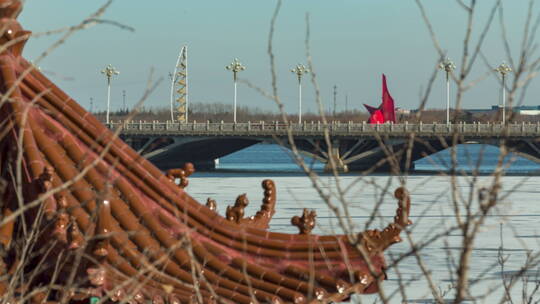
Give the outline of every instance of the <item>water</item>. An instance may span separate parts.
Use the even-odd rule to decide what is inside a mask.
[[[270,144],[256,144],[240,151],[229,155],[220,159],[218,167],[218,171],[234,171],[269,172],[292,173],[298,173],[302,172],[298,165],[294,162],[290,150],[278,145]],[[308,157],[304,157],[304,161],[315,171],[320,172],[324,169],[324,164]]]
[[[457,170],[462,171],[471,172],[476,171],[482,174],[489,174],[493,172],[499,159],[500,150],[496,147],[490,145],[471,144],[467,145],[459,145],[457,149]],[[417,172],[428,171],[447,171],[452,167],[451,162],[451,156],[450,149],[448,149],[434,154],[429,157],[421,159],[415,162],[415,168]],[[505,172],[508,174],[540,174],[540,165],[534,162],[511,153],[504,159]]]
[[[250,172],[263,172],[298,173],[302,172],[298,165],[294,163],[289,150],[278,145],[266,144],[258,144],[221,158],[218,167],[218,171],[227,172],[233,171]],[[466,171],[470,172],[475,171],[482,174],[487,174],[492,173],[496,166],[499,156],[499,148],[488,145],[471,144],[467,145],[459,145],[457,149],[458,171]],[[426,172],[433,172],[446,171],[451,168],[450,149],[439,152],[415,162],[415,172],[419,173]],[[540,164],[531,161],[510,153],[505,159],[505,171],[509,174],[540,174]],[[305,157],[304,160],[312,169],[322,173],[324,166],[321,162]]]
[[[257,145],[221,159],[219,169],[215,172],[194,174],[187,192],[203,203],[208,196],[217,200],[220,214],[224,214],[227,205],[233,204],[237,194],[246,193],[251,201],[245,215],[251,215],[259,208],[262,197],[261,180],[271,178],[276,182],[278,200],[276,214],[271,223],[270,230],[297,234],[297,229],[290,224],[290,217],[301,214],[303,208],[315,209],[317,213],[317,225],[314,232],[320,234],[341,233],[336,217],[313,188],[312,183],[291,160],[288,151],[274,145]],[[506,160],[509,172],[517,175],[503,176],[500,203],[487,218],[475,241],[471,256],[470,274],[473,296],[479,296],[493,290],[487,297],[476,301],[480,303],[497,303],[503,294],[502,277],[520,270],[529,255],[539,254],[540,242],[540,205],[537,199],[540,192],[540,177],[528,174],[539,172],[540,166],[525,159],[510,155]],[[422,171],[435,171],[450,163],[447,150],[415,163],[418,172],[406,178],[406,185],[411,194],[412,202],[411,219],[414,223],[410,228],[412,240],[417,244],[426,242],[432,238],[437,240],[427,243],[418,253],[433,279],[433,284],[446,294],[446,298],[452,298],[452,282],[461,249],[462,238],[458,230],[445,231],[457,224],[452,202],[450,177],[443,175],[423,174]],[[390,222],[395,212],[396,202],[390,194],[382,191],[386,186],[390,191],[400,185],[399,177],[384,175],[359,176],[353,172],[339,177],[339,185],[331,175],[320,174],[320,186],[325,193],[336,194],[338,187],[344,188],[344,205],[333,195],[331,201],[350,212],[355,232],[363,231],[376,201],[382,200],[377,218],[368,228],[382,228]],[[385,295],[392,296],[391,303],[402,303],[404,298],[399,291],[398,272],[407,285],[405,299],[410,303],[431,303],[433,297],[416,258],[412,255],[404,258],[399,264],[388,271],[389,280],[384,282]],[[469,171],[477,168],[480,172],[488,174],[494,170],[498,155],[497,148],[469,145],[458,149],[459,170]],[[490,186],[493,181],[492,175],[479,176],[473,190],[470,176],[457,177],[457,188],[463,201],[467,201],[470,194],[473,198],[472,211],[478,211],[477,188]],[[411,250],[411,244],[406,241],[391,247],[386,253],[388,263]],[[522,282],[518,281],[515,288],[510,292],[516,302],[521,303]],[[533,282],[525,285],[531,290],[539,279],[535,272],[529,271],[526,276]],[[372,303],[377,297],[372,295],[355,298],[363,303]],[[317,172],[322,173],[323,164],[307,160]],[[501,257],[505,259],[504,267],[498,262]],[[465,213],[464,206],[460,203],[460,212]],[[443,233],[444,237],[434,237]],[[540,294],[533,298],[539,300]]]

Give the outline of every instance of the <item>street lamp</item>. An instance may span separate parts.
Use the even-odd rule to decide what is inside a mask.
[[[452,61],[447,57],[444,61],[439,64],[439,69],[444,70],[446,75],[446,93],[447,97],[446,118],[446,123],[449,124],[450,122],[449,114],[450,100],[450,85],[449,76],[450,74],[456,67]]]
[[[502,118],[502,123],[505,123],[506,97],[505,90],[506,92],[505,81],[506,74],[510,73],[513,70],[503,61],[498,67],[493,70],[501,74],[502,80],[502,88],[501,86],[502,94],[502,101],[503,105]]]
[[[231,71],[233,72],[234,88],[233,110],[233,120],[235,124],[236,122],[236,114],[237,94],[237,73],[241,71],[245,70],[245,66],[242,65],[237,58],[235,58],[232,63],[225,67],[226,69]]]
[[[110,120],[109,121],[110,107],[110,98],[111,84],[111,80],[114,75],[118,75],[119,73],[110,63],[105,69],[100,72],[105,75],[107,78],[108,87],[107,96],[107,106],[106,119],[106,123],[109,124]]]
[[[302,105],[301,107],[302,99],[302,90],[301,81],[303,74],[305,74],[309,73],[309,71],[304,65],[300,64],[298,64],[295,68],[291,69],[291,72],[297,75],[298,81],[298,88],[299,108],[298,119],[298,123],[302,123]]]

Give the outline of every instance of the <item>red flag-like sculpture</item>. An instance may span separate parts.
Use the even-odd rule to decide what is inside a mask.
[[[389,92],[387,86],[386,80],[386,76],[383,74],[382,79],[383,83],[382,94],[382,112],[384,117],[384,121],[387,122],[391,122],[395,123],[396,122],[395,115],[395,110],[394,101]]]
[[[386,77],[383,73],[382,78],[382,104],[377,108],[364,104],[364,105],[370,114],[370,119],[369,117],[368,123],[373,124],[379,124],[387,122],[391,122],[396,123],[395,114],[395,110],[394,101],[389,92],[387,86]]]
[[[376,108],[365,104],[364,105],[370,114],[370,116],[368,122],[368,123],[373,124],[380,124],[384,123],[384,117],[380,108]]]

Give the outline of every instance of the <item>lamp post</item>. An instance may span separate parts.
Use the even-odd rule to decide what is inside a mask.
[[[110,63],[105,69],[100,72],[105,75],[107,78],[108,87],[107,96],[107,106],[106,119],[106,123],[109,124],[110,120],[109,121],[110,109],[110,100],[111,84],[111,80],[114,75],[118,75],[119,73]]]
[[[225,67],[228,71],[229,70],[233,72],[234,89],[233,110],[233,120],[235,124],[236,122],[236,114],[237,94],[237,73],[241,71],[245,70],[245,66],[242,65],[237,58],[235,58],[232,63]]]
[[[494,69],[495,71],[500,73],[502,78],[502,86],[501,88],[503,108],[502,113],[502,123],[505,124],[505,120],[506,112],[505,114],[506,106],[506,95],[505,93],[506,89],[505,82],[506,74],[510,73],[513,70],[503,61],[498,67]]]
[[[446,108],[446,120],[447,126],[450,122],[450,117],[449,113],[450,103],[450,85],[449,76],[450,74],[456,67],[452,61],[447,57],[444,61],[439,64],[439,69],[444,70],[446,75],[446,99],[447,103]]]
[[[298,100],[299,105],[298,120],[299,125],[302,121],[302,91],[301,80],[303,75],[309,73],[309,70],[302,64],[298,64],[295,68],[291,69],[291,72],[297,75],[298,81],[298,95],[299,101]]]

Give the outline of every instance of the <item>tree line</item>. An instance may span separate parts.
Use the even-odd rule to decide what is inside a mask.
[[[189,113],[189,121],[206,122],[232,122],[232,105],[216,102],[212,103],[195,102],[190,104]],[[129,115],[133,121],[165,121],[170,120],[170,109],[163,107],[142,107],[134,111],[128,109],[112,111],[109,115],[113,121],[125,120]],[[420,120],[424,123],[446,123],[446,112],[442,109],[426,109],[417,111],[406,112],[398,110],[395,116],[398,122],[418,123]],[[451,110],[450,114],[451,120],[455,123],[472,123],[476,122],[485,123],[499,123],[502,119],[502,110],[495,110],[480,112],[472,112],[465,110]],[[257,121],[273,122],[283,120],[282,114],[276,111],[262,109],[258,107],[241,106],[237,107],[237,118],[238,122]],[[323,113],[327,121],[336,121],[361,123],[369,120],[369,113],[356,109],[333,112]],[[518,123],[525,122],[535,123],[540,122],[540,115],[525,115],[513,113],[509,121]],[[307,112],[302,115],[302,120],[306,122],[315,121],[322,121],[324,116],[319,113]],[[297,122],[299,117],[295,113],[286,115],[288,121]],[[105,111],[93,112],[98,118],[104,121],[106,113]]]

